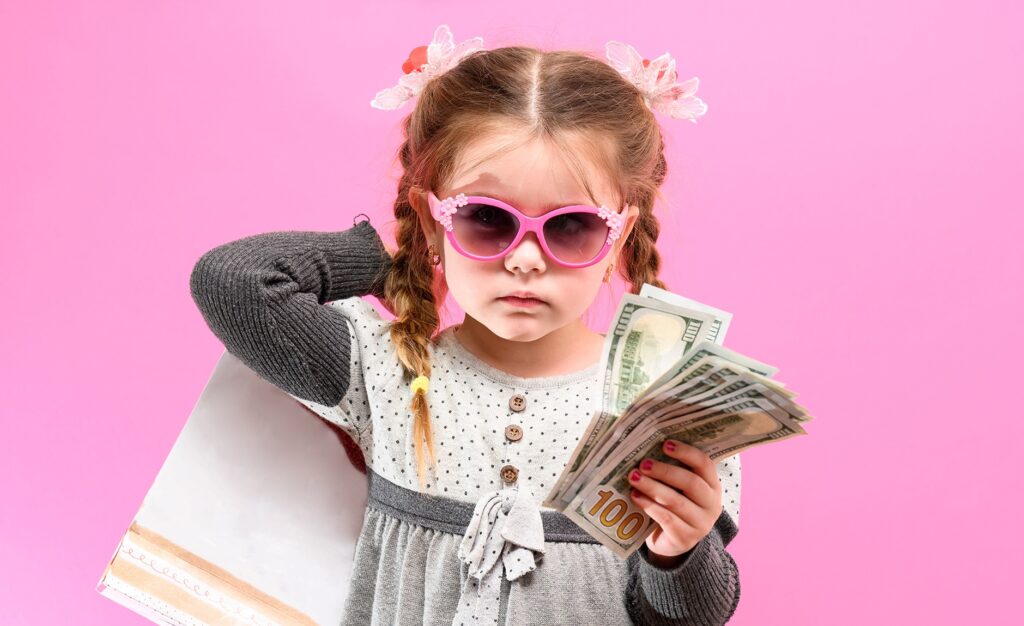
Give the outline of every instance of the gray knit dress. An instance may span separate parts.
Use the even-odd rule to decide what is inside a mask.
[[[365,221],[340,232],[285,231],[254,235],[213,248],[197,261],[190,279],[192,296],[209,327],[235,357],[316,413],[345,430],[360,447],[366,460],[369,497],[342,623],[346,625],[467,624],[724,624],[737,608],[740,588],[736,564],[725,548],[738,531],[740,462],[738,454],[716,465],[723,488],[723,510],[712,531],[673,569],[652,565],[645,545],[623,561],[564,515],[541,505],[589,423],[593,390],[599,389],[599,364],[558,376],[523,378],[492,367],[464,349],[453,334],[458,325],[442,330],[430,346],[432,367],[428,400],[439,468],[421,491],[417,481],[411,427],[409,376],[404,373],[388,333],[389,323],[363,295],[383,296],[383,280],[392,263],[376,231]]]

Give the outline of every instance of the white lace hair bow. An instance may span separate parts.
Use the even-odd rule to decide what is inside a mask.
[[[453,35],[447,25],[440,25],[435,30],[432,42],[427,46],[420,46],[413,49],[408,58],[403,64],[404,75],[400,77],[397,85],[378,92],[370,104],[375,108],[389,110],[400,108],[406,101],[419,94],[427,82],[451,69],[465,56],[483,48],[483,39],[476,36],[455,46]]]
[[[605,47],[607,57],[611,66],[636,86],[643,95],[648,106],[676,119],[688,119],[696,124],[696,118],[705,114],[708,106],[699,98],[695,96],[700,80],[695,76],[681,83],[676,83],[675,60],[666,52],[652,61],[644,58],[630,45],[616,41],[608,41]]]
[[[631,45],[616,41],[608,41],[605,46],[606,56],[610,65],[637,87],[649,107],[677,119],[687,119],[694,122],[707,111],[707,104],[695,96],[699,82],[697,76],[676,84],[675,60],[666,52],[652,61],[642,57]],[[465,56],[483,48],[483,38],[475,37],[456,45],[448,25],[439,25],[434,33],[433,40],[429,45],[414,48],[403,64],[403,73],[396,86],[380,90],[370,102],[372,107],[387,110],[397,109],[419,94],[428,82],[452,68]]]

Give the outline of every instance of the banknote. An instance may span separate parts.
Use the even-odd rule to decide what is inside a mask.
[[[649,382],[648,386],[633,402],[627,410],[642,409],[649,403],[657,399],[651,396],[662,393],[670,393],[672,389],[703,373],[700,369],[701,360],[713,356],[729,359],[741,367],[768,375],[775,373],[775,368],[708,341],[701,341],[694,345],[656,379]],[[545,505],[563,509],[586,480],[586,470],[582,468],[584,462],[590,463],[595,459],[593,451],[604,444],[606,448],[610,429],[619,421],[620,415],[612,417],[605,415],[596,417],[602,422],[598,425],[591,422],[594,431],[588,430],[574,454],[575,464],[571,461],[551,492],[558,495]],[[596,456],[597,460],[601,460],[604,456]],[[588,435],[592,438],[585,442]],[[595,429],[599,426],[601,431]]]
[[[706,341],[686,356],[686,360],[682,359],[666,370],[662,374],[658,379],[652,382],[645,394],[645,401],[658,394],[667,390],[683,381],[689,370],[697,361],[713,356],[729,360],[750,371],[766,378],[771,378],[777,372],[776,368],[745,356],[727,348]]]
[[[791,401],[792,393],[776,386],[773,382],[734,361],[722,357],[729,355],[736,359],[741,356],[720,346],[702,342],[680,360],[689,364],[675,380],[675,384],[629,408],[602,438],[580,471],[562,489],[557,502],[567,504],[591,477],[596,468],[617,450],[621,449],[631,432],[642,424],[653,424],[697,411],[725,401],[743,397],[759,397],[773,404],[790,419],[801,422],[806,413]],[[773,369],[746,358],[747,363],[764,372]]]
[[[631,488],[626,477],[644,457],[665,460],[660,443],[672,437],[700,448],[717,462],[748,448],[805,434],[801,425],[813,419],[805,408],[795,402],[796,395],[774,378],[777,368],[722,346],[733,314],[645,283],[638,294],[623,295],[605,339],[601,364],[602,382],[594,402],[591,421],[543,504],[564,513],[623,558],[637,549],[654,528],[652,521],[628,496]]]
[[[654,429],[646,427],[634,432],[624,445],[625,452],[604,465],[597,474],[576,495],[564,511],[567,516],[607,547],[624,559],[634,552],[654,529],[653,520],[628,497],[630,486],[627,475],[645,458],[675,464],[679,462],[665,454],[661,445],[669,437],[700,448],[717,462],[748,448],[806,434],[800,425],[779,412],[764,399],[748,398],[664,422]]]
[[[710,335],[710,340],[718,344],[723,344],[732,319],[732,314],[681,295],[644,283],[639,291],[639,296],[652,298],[688,309],[711,314],[714,318],[712,333]]]
[[[693,373],[680,385],[635,409],[631,409],[618,420],[610,433],[603,438],[602,442],[594,453],[589,465],[599,464],[625,440],[633,430],[641,425],[660,422],[741,398],[760,397],[772,403],[795,421],[805,421],[805,413],[789,399],[789,392],[775,386],[771,381],[729,361],[713,356],[701,358],[691,369]]]
[[[600,369],[603,373],[602,385],[593,416],[570,459],[548,497],[557,496],[561,486],[572,480],[592,449],[620,415],[657,379],[695,345],[708,339],[715,332],[714,315],[634,294],[625,294],[620,301],[610,329],[606,335]],[[569,502],[559,503],[549,499],[543,503],[547,506],[560,508]]]
[[[753,408],[748,401],[753,400],[760,409],[795,429],[800,424],[791,418],[788,412],[772,400],[770,390],[765,390],[765,395],[756,386],[745,390],[744,394],[722,403],[704,407],[700,406],[680,414],[663,412],[659,415],[652,416],[649,422],[639,422],[638,427],[629,432],[603,460],[589,463],[590,479],[608,468],[618,463],[620,458],[626,454],[653,432],[668,425],[676,425],[735,411],[737,407],[744,409]],[[712,448],[716,442],[705,442],[705,447]],[[744,417],[754,419],[755,415],[747,412]]]

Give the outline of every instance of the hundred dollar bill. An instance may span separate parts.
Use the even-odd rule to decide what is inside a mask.
[[[728,312],[705,304],[678,294],[644,283],[639,293],[640,297],[649,297],[689,309],[711,314],[715,317],[710,340],[719,345],[724,344],[725,337],[733,316]]]
[[[561,487],[560,502],[566,506],[583,485],[590,481],[592,475],[607,456],[615,451],[622,441],[639,423],[633,416],[646,412],[631,408],[611,426],[599,439],[593,447],[580,470]],[[690,374],[687,380],[699,383],[704,380],[704,376],[714,365],[699,360],[695,365],[687,370]],[[667,394],[659,397],[664,399],[653,404],[654,409],[660,409],[667,405],[678,406],[679,398]],[[693,382],[681,387],[680,396],[685,396]]]
[[[743,397],[750,389],[754,389],[758,394],[770,400],[788,413],[790,418],[799,422],[806,422],[814,419],[807,412],[805,408],[793,401],[795,394],[779,387],[771,381],[750,372],[742,372],[737,375],[724,378],[721,384],[703,393],[695,395],[689,395],[684,399],[687,404],[705,407]],[[710,377],[715,377],[727,372],[729,370],[723,369],[712,373]]]
[[[806,433],[797,423],[778,413],[771,403],[761,399],[753,398],[710,409],[662,424],[652,431],[643,431],[630,438],[628,450],[607,466],[576,495],[565,510],[567,516],[607,547],[623,558],[629,557],[654,529],[654,521],[627,496],[631,487],[627,475],[646,457],[675,465],[679,462],[664,453],[661,444],[667,438],[677,439],[701,449],[717,462],[750,447],[761,445]]]
[[[661,375],[657,380],[652,382],[636,408],[642,408],[641,403],[645,403],[660,394],[683,382],[692,367],[700,360],[710,356],[715,356],[732,362],[754,373],[769,379],[777,373],[777,368],[761,362],[719,345],[709,342],[703,342],[698,344],[681,359]]]
[[[611,462],[615,463],[615,455],[631,450],[637,433],[648,433],[667,423],[680,423],[677,418],[696,419],[726,410],[742,401],[755,398],[767,402],[760,404],[781,420],[792,420],[795,424],[794,414],[798,412],[793,404],[770,388],[756,381],[749,385],[720,398],[705,394],[705,398],[698,401],[688,398],[652,407],[649,413],[622,419],[623,424],[629,424],[624,428],[617,426],[611,437],[607,437],[581,474],[586,479],[570,488],[570,494],[574,496],[590,480]],[[646,435],[640,434],[641,439]]]
[[[753,397],[741,398],[674,418],[647,424],[633,432],[622,444],[618,451],[598,467],[595,475],[603,474],[620,462],[622,457],[636,448],[654,432],[674,430],[729,414],[741,413],[744,418],[752,418],[770,417],[786,426],[798,434],[806,434],[798,423],[791,420],[786,412],[767,399],[754,394]],[[728,454],[715,453],[714,448],[717,442],[710,440],[704,442],[700,447],[717,461],[750,446],[746,445]],[[749,425],[751,429],[766,427],[767,422]]]
[[[613,453],[632,432],[643,424],[661,422],[721,404],[744,398],[757,397],[767,400],[784,412],[791,419],[798,421],[805,415],[791,400],[767,379],[751,373],[747,369],[714,356],[709,356],[700,360],[691,368],[692,376],[687,376],[688,383],[681,385],[641,410],[630,410],[617,421],[587,462],[587,466],[591,471]],[[590,473],[584,470],[578,476],[574,486],[581,486],[580,479]]]
[[[698,360],[687,370],[680,375],[678,385],[666,387],[664,391],[653,394],[642,402],[636,404],[619,420],[619,424],[638,419],[648,419],[653,415],[660,415],[659,411],[666,408],[681,414],[688,411],[690,405],[703,403],[709,405],[717,402],[704,402],[710,398],[712,399],[750,385],[758,385],[771,391],[771,399],[788,412],[791,418],[798,420],[803,413],[792,401],[794,394],[776,385],[774,381],[756,374],[744,367],[716,356],[709,355]]]
[[[673,390],[691,388],[682,386],[692,380],[701,382],[705,373],[714,366],[708,359],[718,358],[714,363],[732,362],[735,367],[763,375],[767,378],[777,372],[775,368],[708,341],[700,341],[689,350],[633,402],[626,412],[643,411],[662,398],[667,398],[663,403],[678,402],[674,398],[685,394],[681,393],[672,394]],[[563,473],[545,504],[560,510],[564,509],[583,485],[588,482],[595,467],[614,446],[617,439],[611,431],[629,417],[624,415],[606,423],[600,432],[592,435],[593,441],[583,448],[583,439],[566,468],[574,468],[571,474]],[[592,433],[589,428],[584,437]]]
[[[798,395],[786,389],[781,382],[772,380],[746,368],[729,363],[707,373],[705,377],[711,384],[710,389],[702,390],[693,385],[684,384],[659,394],[645,394],[643,403],[635,403],[626,414],[641,413],[658,401],[666,394],[677,397],[681,402],[706,406],[741,395],[741,390],[749,386],[757,386],[772,392],[763,394],[789,413],[790,418],[802,423],[813,420],[813,416],[809,415],[806,408],[794,401]],[[687,377],[685,373],[680,376],[684,381]],[[702,361],[698,361],[694,367],[698,367]]]
[[[615,315],[612,327],[606,336],[600,369],[603,373],[602,389],[592,419],[563,471],[543,504],[560,508],[555,501],[562,485],[567,484],[579,470],[591,450],[610,427],[611,423],[621,415],[649,385],[696,344],[706,341],[713,331],[714,315],[704,313],[632,294],[624,294]]]

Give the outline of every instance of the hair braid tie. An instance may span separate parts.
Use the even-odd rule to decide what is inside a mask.
[[[428,390],[429,384],[429,380],[427,376],[420,375],[413,380],[410,386],[414,394],[421,389],[425,394]]]

